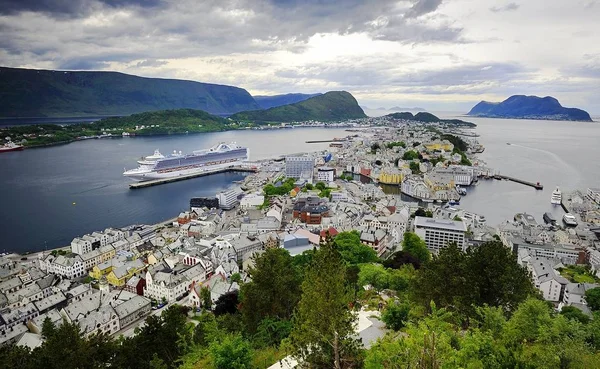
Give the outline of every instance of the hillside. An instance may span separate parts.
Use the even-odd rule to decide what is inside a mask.
[[[582,121],[592,121],[591,117],[586,111],[575,108],[566,108],[562,106],[556,98],[548,96],[543,98],[535,96],[514,95],[499,103],[482,101],[475,106],[469,111],[468,115],[482,117],[505,118],[532,119],[559,120]]]
[[[316,96],[321,95],[320,93],[312,94],[290,93],[290,94],[267,96],[260,96],[262,95],[253,96],[255,100],[260,106],[263,109],[267,109],[280,106],[287,105],[303,101]]]
[[[220,131],[239,128],[237,125],[232,125],[230,120],[215,116],[200,110],[184,109],[168,110],[140,113],[124,117],[116,117],[106,118],[96,122],[83,124],[61,125],[46,124],[42,125],[26,125],[1,128],[0,133],[2,137],[9,136],[14,141],[29,147],[71,142],[105,134],[109,134],[120,137],[124,132],[137,136],[154,135],[163,135]]]
[[[400,120],[419,122],[448,124],[449,125],[467,127],[476,127],[476,124],[469,122],[464,121],[457,119],[441,119],[434,115],[430,113],[424,112],[420,112],[414,115],[410,112],[400,112],[396,113],[388,114],[387,117]]]
[[[245,110],[260,109],[260,107],[247,91],[236,87],[203,83],[191,81],[170,79],[146,78],[114,72],[80,72],[22,69],[0,67],[0,117],[59,117],[125,115],[147,111],[186,108],[203,110],[213,114],[229,114]]]
[[[264,110],[248,111],[238,113],[231,116],[230,118],[238,121],[271,122],[294,122],[314,120],[315,121],[336,121],[350,119],[366,118],[365,114],[358,104],[355,98],[349,93],[345,91],[333,91],[296,103],[272,108]]]

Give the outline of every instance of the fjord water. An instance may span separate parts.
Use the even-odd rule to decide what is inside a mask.
[[[179,212],[188,208],[190,198],[198,196],[211,196],[243,178],[243,174],[220,174],[136,190],[129,190],[130,179],[122,177],[123,168],[135,168],[140,157],[151,154],[157,147],[165,156],[174,150],[186,152],[207,148],[219,142],[235,141],[249,148],[251,159],[259,159],[307,151],[315,151],[328,148],[328,144],[306,144],[305,140],[321,140],[348,135],[343,129],[301,128],[294,129],[255,131],[235,131],[189,135],[105,139],[81,141],[63,145],[0,154],[0,252],[11,251],[23,252],[44,250],[68,245],[74,237],[109,227],[121,227],[133,224],[151,224],[175,217]]]
[[[533,182],[539,182],[544,185],[544,189],[539,191],[527,186],[509,181],[481,180],[479,185],[468,190],[468,195],[462,198],[460,207],[486,216],[488,225],[496,226],[505,220],[512,219],[517,212],[526,212],[532,214],[541,224],[543,212],[550,211],[559,219],[565,214],[561,207],[550,204],[551,193],[558,186],[565,192],[579,189],[584,191],[589,187],[600,187],[600,123],[598,118],[594,118],[595,123],[554,121],[455,117],[476,123],[475,132],[481,136],[477,138],[486,148],[480,156],[489,166],[502,174]]]

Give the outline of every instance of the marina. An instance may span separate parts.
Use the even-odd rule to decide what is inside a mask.
[[[196,178],[206,176],[223,173],[236,172],[249,172],[254,173],[259,170],[255,167],[243,167],[233,167],[221,169],[217,169],[212,171],[200,172],[184,175],[176,176],[178,177],[161,178],[153,180],[131,183],[129,186],[130,189],[139,189],[144,188],[175,182]]]
[[[518,183],[535,188],[537,190],[543,190],[543,186],[540,182],[536,182],[536,183],[524,180],[509,176],[498,174],[494,176],[495,179],[502,180],[506,180]]]

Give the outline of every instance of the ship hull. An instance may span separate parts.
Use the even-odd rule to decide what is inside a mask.
[[[0,148],[0,153],[16,151],[21,151],[25,148],[22,146],[18,147],[12,148]]]
[[[134,170],[130,171],[126,171],[123,175],[136,181],[147,181],[159,179],[165,179],[204,173],[208,173],[226,169],[238,166],[244,162],[243,160],[239,160],[221,164],[189,168],[178,170],[172,170],[167,172],[149,171],[138,171]]]

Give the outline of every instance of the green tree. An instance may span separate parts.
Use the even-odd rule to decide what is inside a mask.
[[[409,169],[411,170],[413,174],[417,174],[420,173],[420,167],[419,163],[412,161],[409,165]]]
[[[402,157],[403,160],[411,160],[418,159],[419,154],[415,151],[413,150],[409,150],[404,153]]]
[[[306,188],[308,190],[312,190],[314,188],[312,184],[308,183],[303,187]]]
[[[280,248],[266,250],[263,254],[256,258],[255,266],[249,270],[251,281],[241,286],[241,311],[244,322],[250,334],[254,334],[261,321],[267,318],[278,320],[289,320],[300,298],[300,289],[301,277],[298,271],[293,265],[293,259],[287,250]]]
[[[269,318],[265,318],[260,323],[252,340],[254,345],[260,347],[276,347],[280,344],[282,340],[288,337],[292,328],[292,324],[290,320],[284,320]]]
[[[588,306],[592,311],[596,311],[600,310],[600,287],[596,287],[588,290],[585,293],[585,298]]]
[[[570,319],[578,321],[583,324],[586,324],[590,322],[590,317],[577,308],[572,306],[564,306],[561,311],[560,313],[568,319]]]
[[[334,242],[328,240],[316,251],[313,261],[306,272],[302,287],[302,295],[294,319],[294,325],[290,338],[293,355],[306,365],[312,367],[326,367],[338,369],[355,366],[358,354],[358,342],[353,338],[355,317],[348,307],[352,298],[352,294],[346,282],[346,268],[343,259]]]
[[[212,308],[212,299],[211,292],[209,288],[205,286],[202,286],[200,290],[200,298],[202,306],[204,309],[209,310]]]
[[[410,311],[410,305],[405,302],[403,303],[393,302],[389,303],[382,314],[382,319],[388,328],[397,331],[405,327],[408,322]]]
[[[41,334],[43,338],[47,340],[53,336],[56,332],[56,326],[49,317],[46,317],[43,322],[42,325],[42,329]]]
[[[322,191],[326,189],[327,187],[327,185],[323,182],[317,182],[314,187],[319,190]]]
[[[425,243],[419,236],[414,233],[410,232],[405,232],[402,247],[402,251],[406,252],[418,259],[422,263],[429,261],[431,259],[431,255]]]
[[[213,342],[210,346],[210,352],[215,368],[220,369],[250,369],[253,354],[250,344],[239,335],[227,335],[220,340]]]
[[[356,231],[351,231],[349,232],[341,232],[335,237],[334,241],[337,247],[337,249],[341,254],[344,260],[351,265],[375,262],[379,260],[376,253],[372,248],[361,243],[359,233]]]
[[[360,266],[358,282],[360,286],[371,285],[375,290],[380,291],[389,287],[389,274],[382,265],[378,264],[364,264]]]

